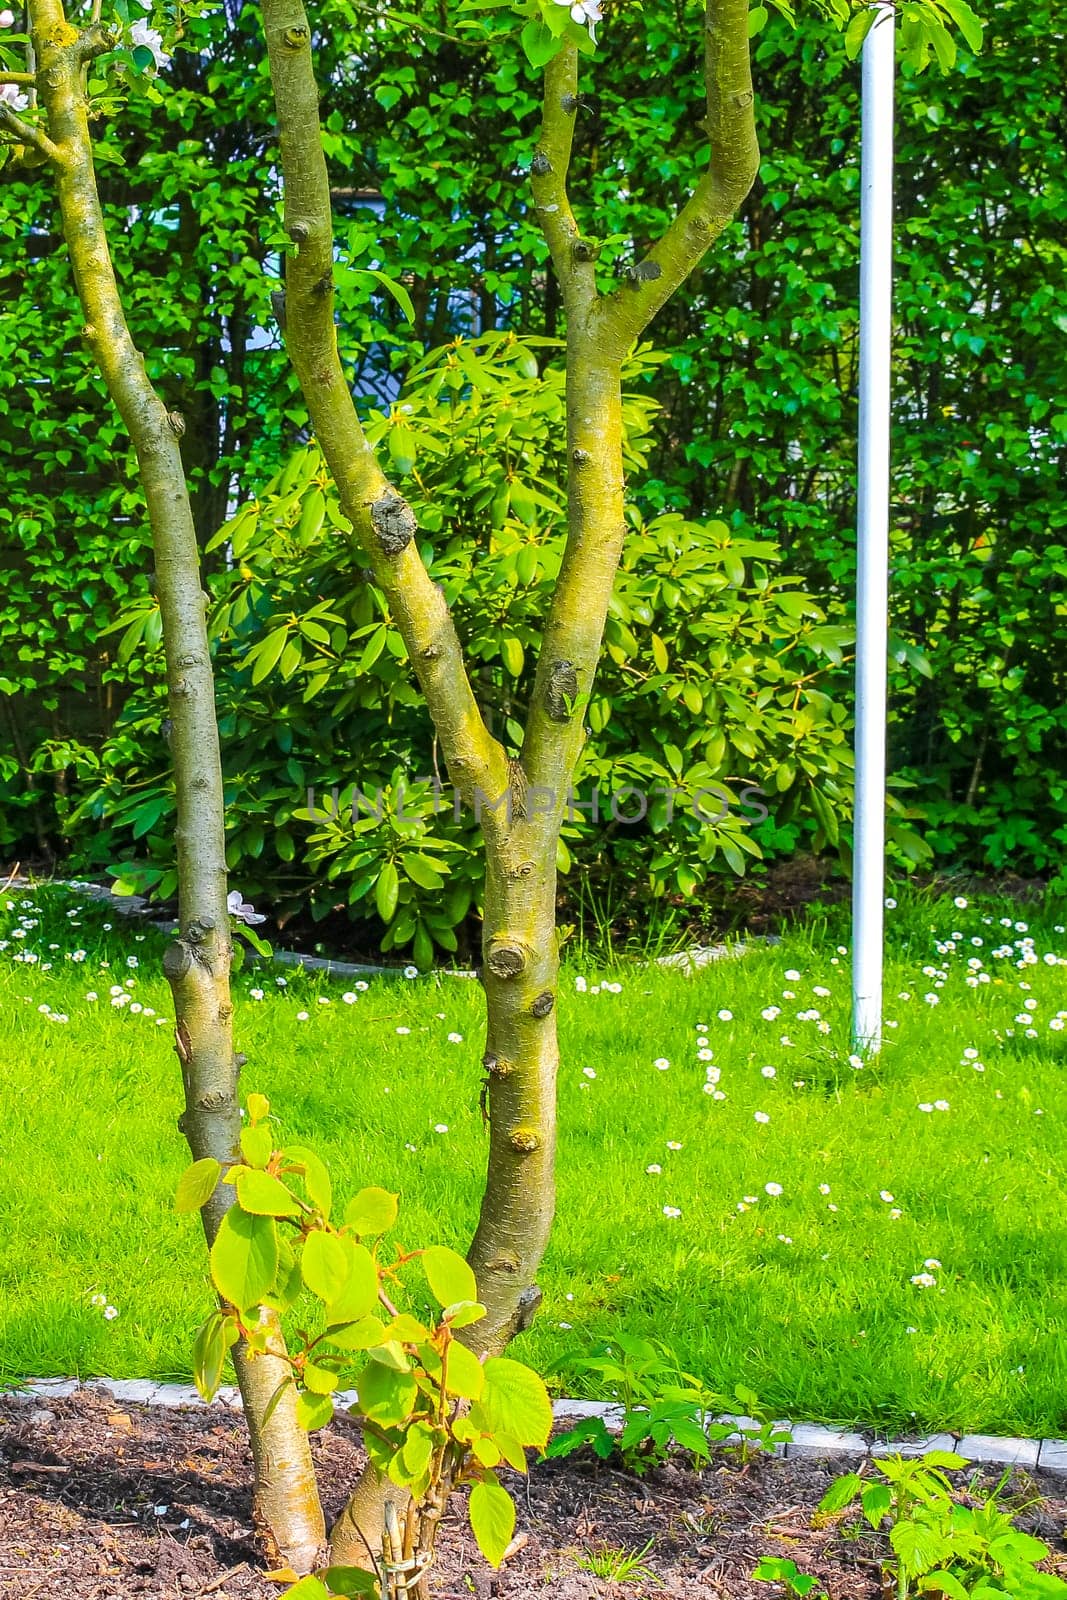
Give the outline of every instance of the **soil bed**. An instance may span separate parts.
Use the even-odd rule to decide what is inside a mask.
[[[53,1401],[0,1400],[0,1595],[6,1600],[121,1600],[141,1596],[263,1600],[284,1588],[268,1580],[250,1531],[247,1443],[240,1417],[226,1410],[172,1411],[120,1406],[98,1394]],[[760,1555],[787,1555],[822,1581],[833,1600],[881,1600],[880,1563],[884,1541],[856,1528],[812,1530],[811,1511],[833,1478],[850,1465],[841,1461],[756,1459],[746,1467],[723,1457],[701,1474],[670,1465],[639,1482],[602,1465],[574,1461],[536,1465],[527,1481],[512,1479],[525,1546],[496,1574],[484,1566],[454,1506],[442,1539],[436,1589],[441,1599],[533,1596],[547,1591],[563,1600],[595,1600],[612,1594],[640,1600],[723,1597],[727,1600],[771,1600],[777,1589],[750,1581]],[[1067,1502],[1063,1480],[1016,1472],[1007,1489],[1009,1503],[1027,1506],[1019,1525],[1048,1542],[1062,1561]],[[356,1429],[341,1421],[313,1439],[329,1517],[336,1514],[362,1460]],[[578,1559],[607,1548],[635,1551],[651,1540],[643,1577],[616,1584],[582,1570]],[[976,1470],[965,1478],[991,1488],[997,1476]]]

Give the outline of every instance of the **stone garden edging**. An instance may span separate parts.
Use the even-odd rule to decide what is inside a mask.
[[[347,962],[286,949],[274,948],[269,962],[249,952],[251,964],[300,968],[340,980],[387,976],[400,977],[403,966]],[[171,936],[178,931],[177,921],[152,917],[148,897],[135,894],[124,896],[115,895],[105,886],[84,881],[52,878],[48,881],[100,901],[107,901],[118,914]],[[751,947],[778,944],[777,935],[759,935],[745,939],[705,946],[697,945],[685,950],[654,958],[653,964],[678,969],[687,975],[711,963],[743,956]],[[480,978],[480,969],[433,969],[446,977],[474,980]],[[37,881],[19,876],[8,880],[7,888],[33,890]]]
[[[1067,1439],[1032,1439],[946,1432],[894,1440],[856,1431],[838,1430],[812,1423],[780,1423],[775,1426],[792,1429],[790,1442],[773,1447],[773,1454],[786,1458],[843,1456],[868,1460],[895,1454],[914,1457],[931,1450],[949,1450],[978,1465],[1016,1466],[1067,1476]],[[75,1379],[31,1379],[0,1397],[28,1402],[67,1398],[79,1392],[109,1394],[117,1403],[171,1409],[207,1409],[194,1386],[139,1380],[98,1378],[82,1381]],[[608,1402],[564,1398],[555,1402],[552,1410],[558,1422],[600,1415],[611,1430],[621,1427],[622,1409]],[[241,1408],[237,1389],[224,1386],[211,1404],[233,1410]],[[750,1418],[728,1414],[717,1421],[755,1427]],[[336,1398],[344,1404],[347,1395],[341,1392]]]

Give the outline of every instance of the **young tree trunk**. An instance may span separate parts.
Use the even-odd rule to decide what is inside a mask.
[[[498,1351],[530,1320],[539,1298],[534,1283],[553,1220],[556,1119],[558,947],[555,926],[556,855],[561,821],[584,736],[584,724],[625,530],[620,367],[632,343],[733,215],[754,179],[757,158],[748,57],[748,0],[711,0],[705,19],[705,68],[711,160],[692,197],[626,285],[609,297],[597,290],[595,241],[580,236],[566,188],[577,106],[577,50],[568,42],[546,70],[542,131],[532,164],[534,196],[567,311],[568,541],[544,632],[521,757],[512,763],[487,728],[475,701],[451,617],[413,542],[418,526],[410,507],[385,478],[363,434],[338,354],[333,304],[334,233],[308,22],[300,0],[263,0],[263,19],[276,106],[285,196],[285,227],[294,248],[285,261],[284,335],[313,426],[352,528],[351,542],[385,595],[420,682],[453,783],[468,806],[481,807],[486,866],[483,976],[487,1001],[486,1068],[491,1142],[486,1187],[470,1257],[488,1317],[464,1333],[477,1350]],[[385,1500],[395,1491],[369,1473],[357,1488],[331,1535],[331,1560],[358,1565],[381,1551]]]
[[[165,650],[177,810],[176,846],[179,883],[179,936],[163,958],[175,1005],[175,1041],[185,1088],[185,1110],[179,1124],[194,1157],[231,1161],[238,1149],[240,1123],[229,982],[231,947],[225,856],[223,783],[199,555],[179,445],[184,419],[166,411],[128,330],[112,266],[96,184],[83,83],[85,64],[114,43],[98,24],[80,33],[66,21],[60,0],[31,0],[31,23],[39,67],[38,84],[49,130],[32,138],[53,165],[62,220],[85,322],[82,331],[134,444],[148,508]],[[251,1359],[236,1345],[234,1359],[255,1460],[255,1516],[271,1551],[300,1571],[310,1570],[325,1540],[306,1431],[297,1424],[294,1388],[288,1387],[266,1424],[263,1420],[273,1395],[289,1374],[280,1329],[272,1313],[268,1319],[272,1354]],[[235,1195],[222,1184],[202,1213],[209,1244]]]
[[[483,976],[487,1013],[485,1066],[490,1149],[479,1222],[468,1254],[488,1316],[464,1332],[468,1343],[479,1352],[497,1353],[531,1321],[540,1299],[534,1280],[549,1239],[555,1207],[556,1084],[559,1059],[556,1008],[559,966],[556,927],[556,860],[560,807],[555,797],[525,790],[520,802],[530,815],[517,817],[505,837],[487,837],[483,935]]]

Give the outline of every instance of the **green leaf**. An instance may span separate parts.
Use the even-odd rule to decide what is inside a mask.
[[[499,1567],[513,1537],[516,1518],[515,1506],[510,1496],[500,1485],[493,1474],[489,1474],[484,1481],[474,1484],[469,1501],[469,1513],[472,1530],[482,1554],[492,1567]]]
[[[981,20],[965,0],[940,0],[944,10],[956,24],[969,48],[976,54],[982,49],[984,28]]]
[[[474,1272],[466,1261],[454,1251],[445,1246],[430,1246],[422,1252],[422,1263],[431,1291],[441,1306],[447,1308],[458,1302],[477,1301],[477,1286]]]
[[[892,1506],[892,1494],[890,1488],[885,1483],[873,1483],[862,1489],[861,1502],[864,1514],[873,1528],[877,1530],[884,1519],[889,1513]]]
[[[487,1313],[485,1306],[477,1302],[461,1301],[451,1305],[446,1309],[444,1318],[454,1330],[462,1329],[484,1319]]]
[[[989,1551],[993,1558],[1003,1564],[1021,1562],[1032,1564],[1045,1560],[1049,1555],[1049,1547],[1041,1541],[1020,1530],[1013,1529],[995,1538],[990,1542]]]
[[[213,1399],[220,1385],[227,1347],[224,1335],[224,1317],[217,1309],[203,1323],[196,1336],[193,1348],[193,1372],[194,1382],[201,1397],[207,1403]]]
[[[377,1600],[380,1593],[378,1579],[375,1573],[363,1569],[350,1566],[330,1566],[323,1571],[322,1576],[332,1595],[347,1597],[367,1597],[367,1600]]]
[[[332,1203],[332,1187],[327,1168],[321,1158],[313,1151],[305,1147],[297,1145],[285,1147],[282,1153],[286,1161],[297,1168],[310,1202],[328,1219]]]
[[[484,1366],[485,1384],[479,1403],[479,1414],[488,1422],[487,1433],[508,1433],[523,1445],[545,1449],[552,1427],[552,1408],[546,1387],[540,1377],[525,1365],[505,1357],[488,1359]]]
[[[250,654],[253,662],[251,681],[254,686],[263,682],[275,668],[286,646],[289,635],[288,625],[283,625],[270,633],[259,647]]]
[[[222,1165],[213,1158],[204,1158],[195,1162],[185,1170],[178,1182],[175,1201],[175,1210],[180,1213],[192,1212],[200,1209],[213,1195],[222,1172]]]
[[[820,1513],[831,1514],[841,1510],[849,1504],[861,1489],[862,1481],[857,1473],[849,1473],[835,1480],[820,1501],[817,1508]]]
[[[928,1573],[919,1579],[918,1588],[923,1593],[933,1592],[945,1596],[949,1600],[970,1600],[969,1591],[957,1577],[947,1570],[939,1569]]]
[[[875,19],[879,14],[878,7],[868,6],[853,13],[845,30],[844,39],[846,54],[850,60],[854,60],[859,56],[868,33]]]
[[[392,296],[401,309],[409,324],[415,325],[415,312],[411,296],[401,281],[375,269],[363,268],[364,272],[378,283],[386,292]]]
[[[414,469],[417,457],[417,449],[415,436],[409,428],[400,423],[390,428],[387,440],[388,452],[393,463],[399,472],[406,475]]]
[[[302,1380],[306,1389],[315,1395],[330,1395],[336,1390],[338,1382],[337,1374],[330,1370],[313,1362],[306,1361],[302,1373]]]
[[[385,1427],[400,1426],[406,1421],[418,1397],[418,1386],[411,1372],[400,1372],[377,1361],[370,1360],[358,1379],[358,1409],[371,1421]]]
[[[371,1360],[400,1373],[409,1373],[412,1364],[407,1355],[402,1344],[394,1338],[388,1337],[380,1344],[373,1346],[370,1352]],[[387,1335],[391,1331],[387,1329]]]
[[[357,1321],[371,1313],[378,1305],[379,1285],[378,1270],[373,1257],[366,1247],[345,1236],[336,1241],[344,1248],[347,1261],[347,1275],[342,1287],[334,1299],[327,1302],[329,1319],[332,1324]]]
[[[269,1115],[269,1099],[260,1093],[254,1092],[247,1097],[246,1108],[250,1123],[254,1128]]]
[[[808,792],[812,810],[829,844],[834,847],[839,841],[839,827],[837,818],[833,809],[819,788],[813,786]]]
[[[380,1187],[368,1187],[363,1189],[349,1202],[345,1212],[345,1225],[358,1235],[380,1236],[391,1229],[396,1222],[398,1211],[398,1196]]]
[[[333,1419],[334,1405],[332,1398],[328,1395],[303,1392],[298,1397],[296,1410],[298,1423],[307,1431],[314,1431],[327,1425]]]
[[[448,1394],[471,1400],[478,1400],[484,1391],[485,1379],[484,1366],[475,1354],[457,1341],[453,1340],[448,1345],[446,1380],[445,1388]],[[439,1352],[430,1345],[420,1346],[419,1356],[431,1378],[440,1386],[442,1362]]]
[[[527,59],[535,69],[541,69],[557,55],[563,44],[562,38],[557,38],[543,21],[535,18],[528,21],[521,31],[520,42]]]
[[[267,1217],[288,1217],[301,1215],[301,1205],[280,1180],[264,1171],[245,1169],[237,1176],[236,1185],[238,1201],[244,1211]]]
[[[500,642],[500,650],[501,658],[506,669],[513,678],[519,678],[524,668],[525,658],[523,647],[520,641],[514,636],[505,636]]]
[[[366,1351],[383,1342],[386,1337],[385,1327],[377,1317],[369,1315],[338,1326],[330,1326],[325,1336],[328,1343],[340,1349]]]
[[[279,1263],[279,1249],[275,1222],[269,1217],[249,1214],[233,1205],[224,1215],[210,1253],[210,1262],[212,1279],[221,1296],[243,1312],[257,1305],[273,1286]]]
[[[397,908],[399,892],[399,879],[396,866],[391,860],[382,865],[375,887],[375,900],[378,913],[382,921],[387,924],[391,922]]]
[[[317,537],[322,528],[325,517],[326,500],[322,491],[317,485],[312,487],[304,499],[300,517],[295,530],[295,537],[302,542],[307,542]]]
[[[890,1542],[901,1563],[903,1569],[909,1577],[915,1577],[930,1568],[950,1551],[950,1542],[936,1529],[915,1521],[906,1520],[897,1523],[891,1528],[889,1534]]]
[[[315,1230],[308,1235],[304,1243],[301,1261],[301,1270],[305,1286],[328,1306],[338,1300],[349,1279],[351,1264],[344,1240],[323,1230]]]
[[[330,1595],[328,1590],[322,1582],[314,1575],[309,1575],[302,1578],[292,1587],[285,1591],[285,1600],[330,1600]]]
[[[240,1146],[247,1166],[259,1169],[266,1167],[273,1153],[273,1137],[269,1127],[261,1124],[242,1127],[240,1135]]]

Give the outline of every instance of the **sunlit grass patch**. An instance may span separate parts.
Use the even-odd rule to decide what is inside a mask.
[[[890,915],[886,1045],[877,1064],[857,1064],[848,1047],[848,960],[840,915],[690,975],[654,966],[565,970],[561,988],[559,1217],[541,1279],[546,1301],[521,1353],[537,1365],[623,1329],[667,1340],[683,1366],[723,1388],[743,1380],[782,1413],[833,1421],[1056,1434],[1067,1429],[1065,1158],[1067,939],[1052,915],[904,896]],[[0,1129],[0,1369],[10,1375],[70,1373],[187,1378],[189,1340],[209,1301],[196,1223],[174,1215],[170,1198],[187,1153],[175,1126],[182,1102],[157,936],[53,890],[0,896]],[[481,998],[477,983],[445,977],[372,979],[366,988],[258,968],[236,978],[243,1089],[266,1092],[289,1137],[315,1142],[344,1195],[371,1181],[401,1190],[404,1243],[464,1242],[475,1220],[487,1142],[481,1114]]]

